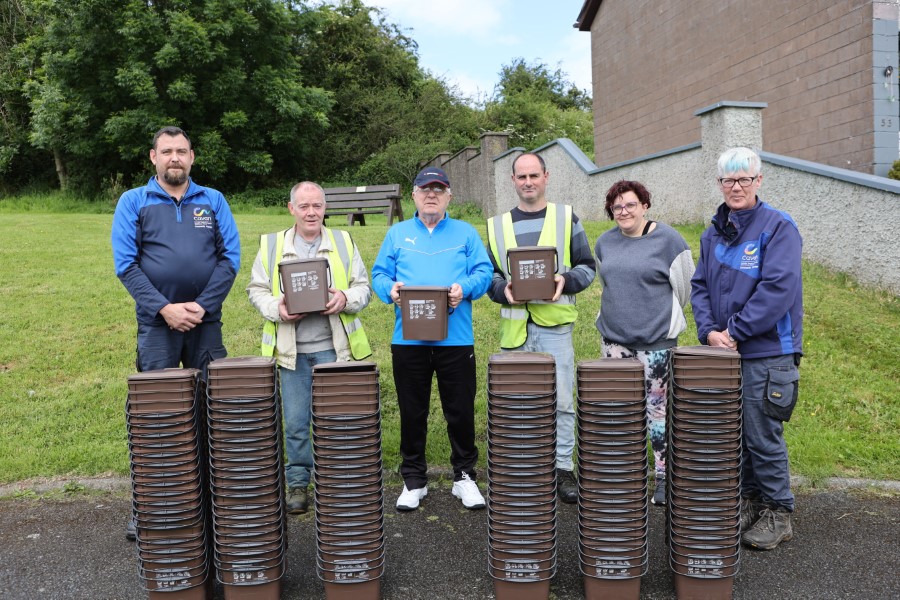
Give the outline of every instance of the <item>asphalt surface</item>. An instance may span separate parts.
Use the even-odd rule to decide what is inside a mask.
[[[900,599],[900,494],[887,492],[829,491],[798,493],[794,522],[794,540],[771,552],[742,551],[740,573],[734,578],[733,597],[737,599]],[[147,598],[138,575],[135,545],[124,539],[124,524],[130,509],[127,493],[85,494],[56,500],[16,499],[0,501],[0,599],[126,600]],[[392,507],[400,489],[393,484],[386,491],[387,570],[382,581],[383,599],[469,599],[494,598],[493,585],[487,569],[487,511],[466,511],[450,493],[449,485],[433,485],[418,512],[396,513]],[[283,600],[324,599],[324,587],[315,574],[314,518],[307,515],[290,518],[288,564],[282,595]],[[576,507],[560,504],[558,524],[558,568],[551,587],[551,600],[583,599],[585,595],[578,564]],[[641,599],[676,599],[664,545],[664,509],[651,506],[650,561],[648,572],[641,580]],[[217,587],[214,598],[223,598],[222,588]]]

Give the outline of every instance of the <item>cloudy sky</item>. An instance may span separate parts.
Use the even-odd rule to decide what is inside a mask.
[[[366,0],[366,4],[380,7],[386,11],[389,21],[400,25],[419,45],[420,64],[437,76],[457,85],[466,96],[475,97],[491,94],[502,66],[510,64],[514,58],[521,57],[530,63],[539,60],[553,69],[560,67],[577,86],[591,91],[590,58],[590,34],[572,27],[583,5],[583,0],[446,0],[435,2],[427,0]]]

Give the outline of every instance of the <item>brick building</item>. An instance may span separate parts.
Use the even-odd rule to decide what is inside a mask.
[[[898,0],[585,0],[574,27],[591,34],[593,89],[595,163],[607,166],[699,141],[699,121],[693,112],[722,100],[766,102],[763,136],[766,151],[834,166],[884,176],[897,158],[900,109],[898,85]]]

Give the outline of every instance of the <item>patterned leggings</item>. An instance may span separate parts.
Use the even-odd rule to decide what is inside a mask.
[[[647,419],[650,441],[654,457],[655,476],[657,482],[665,481],[667,444],[666,435],[666,416],[670,366],[673,350],[667,349],[652,351],[636,351],[618,344],[601,341],[602,356],[609,358],[636,358],[644,365]]]

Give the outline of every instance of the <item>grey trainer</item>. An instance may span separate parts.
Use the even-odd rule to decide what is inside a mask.
[[[774,550],[782,541],[790,541],[793,536],[791,521],[791,514],[787,509],[780,507],[764,507],[759,518],[750,530],[743,534],[742,539],[743,544],[751,548],[761,550]]]

